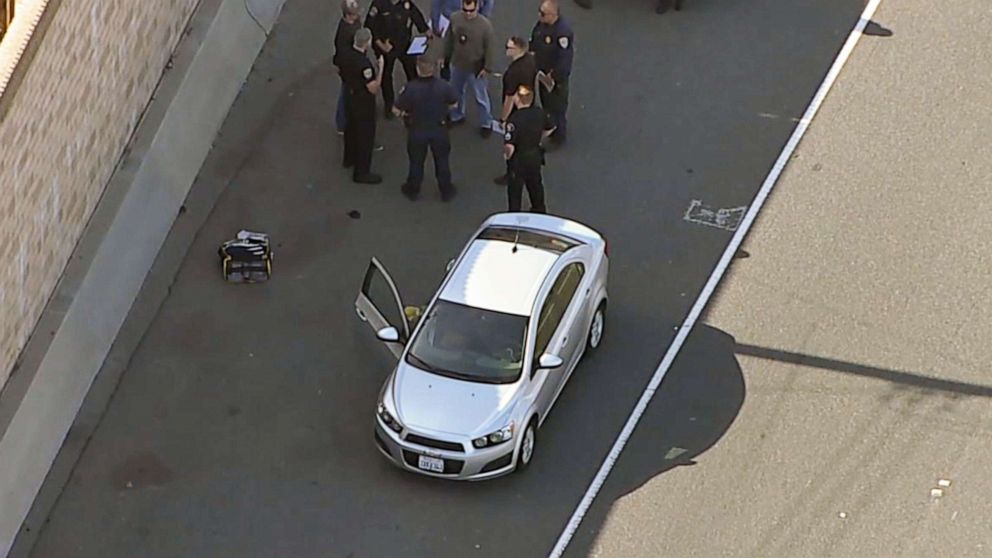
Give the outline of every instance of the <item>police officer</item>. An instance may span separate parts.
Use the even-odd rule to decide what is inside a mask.
[[[419,56],[416,63],[418,78],[408,83],[398,99],[394,110],[398,115],[403,116],[408,128],[407,150],[409,159],[408,177],[401,189],[404,195],[412,201],[417,198],[424,176],[424,165],[428,148],[432,152],[437,179],[442,201],[448,202],[456,194],[451,179],[449,160],[451,147],[448,129],[448,114],[458,101],[458,97],[453,86],[446,81],[434,77],[437,62],[428,56]]]
[[[557,129],[550,139],[556,144],[565,143],[567,136],[567,125],[566,114],[568,106],[569,81],[572,65],[574,46],[573,32],[569,24],[560,14],[560,9],[556,0],[546,0],[540,5],[539,20],[532,32],[530,47],[536,58],[541,102]]]
[[[337,68],[340,75],[339,54],[352,49],[355,32],[360,28],[360,10],[357,0],[342,0],[341,8],[342,16],[337,27],[334,39],[334,53],[332,61]],[[345,99],[347,90],[343,83],[339,93],[335,114],[335,121],[338,133],[343,135],[346,124]]]
[[[506,121],[515,109],[515,100],[517,90],[522,84],[534,89],[536,79],[537,69],[533,54],[529,52],[527,40],[521,37],[513,36],[508,39],[506,45],[506,54],[512,60],[502,77],[502,94],[503,102],[499,120],[501,129],[505,129]],[[495,178],[494,182],[499,185],[506,185],[508,181],[508,168],[506,173]]]
[[[375,108],[375,96],[380,88],[384,62],[382,57],[378,57],[378,73],[366,55],[372,39],[371,31],[366,28],[360,28],[355,34],[352,48],[340,54],[338,61],[340,65],[342,79],[347,90],[344,161],[345,168],[353,167],[353,182],[376,185],[382,181],[380,176],[370,172],[372,153],[374,146],[376,125]]]
[[[393,84],[393,70],[395,61],[400,60],[408,82],[416,78],[415,57],[407,54],[415,27],[420,34],[428,32],[428,25],[422,12],[412,0],[373,0],[364,24],[373,33],[373,44],[375,53],[384,59],[381,89],[384,103],[384,114],[387,119],[393,118],[392,110],[395,96]]]
[[[541,166],[545,163],[541,144],[542,140],[554,132],[554,125],[548,113],[533,105],[535,96],[532,88],[524,85],[519,87],[516,94],[515,104],[517,109],[508,118],[504,139],[504,157],[509,163],[508,212],[520,211],[522,202],[522,190],[526,187],[530,201],[531,212],[546,213]]]

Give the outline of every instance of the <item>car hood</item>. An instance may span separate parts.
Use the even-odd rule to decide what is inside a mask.
[[[500,429],[504,424],[495,424],[507,411],[514,401],[514,397],[519,387],[519,382],[512,384],[489,384],[472,382],[445,377],[425,371],[401,361],[395,372],[393,387],[393,397],[399,421],[409,427],[466,436],[487,435],[485,428]]]

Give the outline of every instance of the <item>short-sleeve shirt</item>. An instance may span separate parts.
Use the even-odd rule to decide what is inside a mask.
[[[374,112],[375,104],[375,96],[368,91],[367,84],[375,80],[376,72],[366,55],[352,47],[348,50],[340,53],[339,60],[342,79],[349,92],[348,101],[352,109],[370,109]]]
[[[534,89],[536,80],[537,68],[535,59],[532,53],[526,53],[525,55],[513,61],[504,73],[502,80],[503,93],[503,97],[513,96],[516,92],[520,85],[524,85]]]
[[[515,111],[508,119],[504,139],[504,143],[515,145],[514,153],[511,160],[519,160],[523,158],[531,158],[540,155],[540,144],[543,131],[553,129],[554,125],[548,115],[540,108],[532,105]]]
[[[458,101],[458,97],[453,86],[446,81],[433,77],[428,78],[418,78],[409,82],[395,103],[396,107],[410,115],[410,130],[433,130],[443,127],[451,105]]]

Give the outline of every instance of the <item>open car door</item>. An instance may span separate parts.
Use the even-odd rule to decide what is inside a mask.
[[[404,307],[397,288],[391,277],[379,261],[373,256],[365,274],[361,289],[355,301],[355,306],[358,317],[369,325],[378,338],[384,341],[395,356],[399,358],[409,338],[409,325],[404,312]],[[388,341],[379,336],[382,329],[394,327],[399,337],[394,341]]]

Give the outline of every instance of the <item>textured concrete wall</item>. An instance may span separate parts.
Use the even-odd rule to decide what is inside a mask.
[[[0,368],[7,382],[0,394],[0,556],[6,556],[19,534],[31,535],[23,523],[46,477],[58,485],[66,475],[49,476],[53,461],[61,454],[70,468],[83,444],[64,444],[82,402],[105,361],[223,121],[283,5],[281,0],[49,0],[59,11],[47,14],[43,42],[32,54],[27,74],[18,76],[0,104],[0,240],[0,345]],[[20,353],[17,371],[8,378],[9,363]],[[171,55],[173,66],[163,74]]]
[[[56,11],[38,41],[38,47],[17,85],[4,92],[5,110],[0,123],[0,239],[0,387],[5,382],[45,306],[141,114],[144,109],[198,0],[63,0],[49,6]]]

